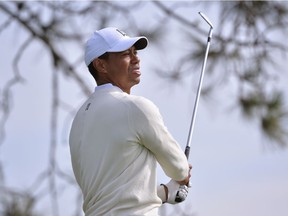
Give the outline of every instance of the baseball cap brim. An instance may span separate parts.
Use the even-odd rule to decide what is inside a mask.
[[[107,52],[121,52],[126,50],[132,47],[133,46],[135,46],[136,50],[141,50],[147,47],[148,43],[148,42],[147,38],[142,36],[142,37],[125,38],[121,39],[118,43],[114,45],[111,49],[107,50]]]

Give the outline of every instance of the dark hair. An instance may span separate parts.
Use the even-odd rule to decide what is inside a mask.
[[[88,65],[88,69],[90,73],[94,78],[97,83],[98,77],[98,72],[96,68],[94,67],[93,62],[93,61]],[[98,57],[100,59],[107,60],[109,56],[109,53],[107,52],[102,55]]]

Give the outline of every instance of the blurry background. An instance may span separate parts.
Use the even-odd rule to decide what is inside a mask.
[[[95,30],[109,26],[115,26],[132,36],[137,35],[146,35],[150,42],[148,48],[140,52],[142,77],[140,84],[132,89],[132,94],[144,96],[151,100],[158,106],[168,128],[184,150],[186,143],[209,27],[197,13],[202,10],[214,25],[213,34],[192,142],[189,162],[193,164],[192,184],[187,201],[178,205],[164,205],[160,211],[161,216],[171,215],[208,216],[255,216],[288,215],[287,202],[288,198],[287,101],[287,63],[288,3],[275,1],[192,2],[186,1],[130,1],[80,2],[52,1],[30,2],[0,2],[0,156],[0,216],[82,216],[82,197],[74,179],[71,167],[68,140],[71,123],[76,111],[94,89],[95,84],[83,62],[83,47],[90,34]],[[159,184],[169,182],[159,166]]]

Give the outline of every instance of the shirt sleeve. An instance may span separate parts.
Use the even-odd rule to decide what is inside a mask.
[[[177,181],[181,181],[185,179],[188,175],[189,167],[186,156],[185,156],[184,152],[176,141],[169,132],[164,123],[161,115],[158,108],[150,101],[140,96],[135,103],[135,107],[133,108],[132,121],[139,139],[139,143],[144,146],[151,151],[167,176]]]

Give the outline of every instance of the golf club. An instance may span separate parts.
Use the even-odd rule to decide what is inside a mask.
[[[198,105],[201,91],[203,79],[204,77],[205,69],[208,55],[210,44],[212,38],[212,34],[213,26],[212,24],[206,16],[201,12],[199,12],[200,16],[205,20],[210,27],[210,30],[208,34],[207,44],[205,54],[204,61],[203,61],[201,73],[196,96],[194,107],[192,115],[192,118],[189,131],[187,142],[185,150],[185,154],[188,160],[188,157],[189,159],[191,140],[194,128],[195,121]]]
[[[196,115],[201,91],[202,84],[204,76],[205,69],[208,55],[210,44],[210,42],[212,38],[212,34],[213,26],[212,24],[206,16],[201,12],[199,12],[200,16],[207,22],[210,27],[210,30],[208,34],[207,44],[205,54],[204,61],[203,61],[201,73],[196,96],[194,107],[192,115],[192,118],[189,131],[187,143],[185,150],[185,154],[188,160],[190,152],[191,138],[193,132],[195,120]],[[187,184],[189,185],[181,185],[176,195],[175,201],[177,202],[181,202],[186,198],[187,194],[186,195],[182,192],[185,188],[186,187],[191,187],[190,183]]]

